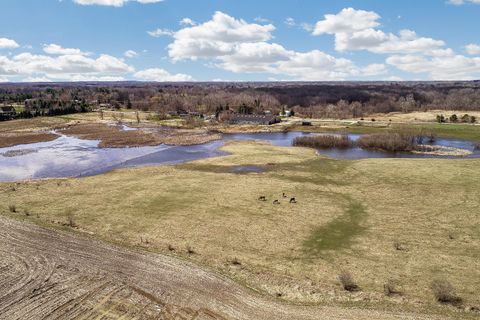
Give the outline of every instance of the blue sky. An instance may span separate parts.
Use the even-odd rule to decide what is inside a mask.
[[[365,0],[361,1],[317,0],[263,0],[62,0],[1,0],[0,5],[0,81],[69,81],[92,80],[196,81],[229,80],[443,80],[480,79],[479,0]]]

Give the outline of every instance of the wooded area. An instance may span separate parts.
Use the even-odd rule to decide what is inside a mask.
[[[480,110],[480,81],[465,82],[324,82],[226,83],[150,83],[130,82],[108,83],[78,83],[4,84],[0,85],[0,104],[5,105],[13,104],[26,106],[22,117],[41,115],[52,115],[87,111],[101,107],[110,108],[123,108],[157,112],[161,114],[183,110],[210,115],[222,110],[242,111],[247,110],[251,113],[262,113],[266,111],[277,113],[287,108],[294,110],[297,115],[309,118],[342,118],[361,117],[376,113],[423,111],[432,109],[451,110]]]

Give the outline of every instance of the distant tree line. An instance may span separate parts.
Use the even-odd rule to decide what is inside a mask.
[[[181,110],[213,115],[228,111],[249,114],[270,111],[277,114],[288,109],[303,117],[322,118],[340,118],[363,117],[376,113],[423,111],[435,109],[440,110],[449,110],[480,111],[480,81],[468,82],[355,82],[333,83],[326,82],[306,83],[289,82],[275,83],[140,83],[132,82],[108,83],[63,83],[41,84],[0,84],[0,104],[25,103],[25,111],[21,113],[21,117],[44,115],[54,115],[86,111],[104,106],[150,111],[160,114],[165,114]]]

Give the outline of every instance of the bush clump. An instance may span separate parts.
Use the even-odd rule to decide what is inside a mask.
[[[147,115],[146,119],[149,121],[160,121],[167,120],[168,118],[167,114],[163,113],[153,113],[155,114],[151,114]]]
[[[345,134],[340,135],[316,135],[312,136],[298,137],[294,139],[293,144],[295,146],[307,147],[319,149],[324,149],[333,148],[344,149],[349,148],[353,146],[353,141]]]
[[[364,149],[378,150],[390,152],[411,152],[419,149],[419,145],[423,143],[425,139],[431,142],[434,140],[434,136],[432,135],[427,136],[427,138],[423,135],[413,133],[403,132],[390,132],[388,133],[380,133],[365,135],[360,137],[357,141],[358,146]]]
[[[354,280],[352,275],[348,272],[344,271],[338,277],[339,280],[345,290],[351,292],[357,291],[360,289],[359,287]]]
[[[15,213],[17,212],[16,206],[12,204],[10,206],[9,204],[9,208],[8,206],[10,212]]]
[[[434,280],[431,287],[437,301],[441,303],[455,305],[459,305],[462,303],[462,299],[456,295],[454,287],[446,280]]]
[[[402,295],[402,291],[399,289],[397,284],[395,280],[390,279],[386,281],[384,285],[384,289],[385,295],[390,296],[398,295]]]

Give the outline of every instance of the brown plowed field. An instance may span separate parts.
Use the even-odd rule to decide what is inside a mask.
[[[134,252],[75,235],[46,229],[0,216],[0,319],[208,319],[433,319],[426,316],[335,307],[303,307],[284,304],[263,297],[213,272],[206,271],[192,264],[170,257],[148,253]]]

